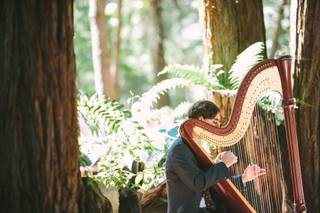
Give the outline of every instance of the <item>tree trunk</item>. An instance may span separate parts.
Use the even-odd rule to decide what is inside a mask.
[[[117,0],[117,14],[118,24],[116,34],[115,54],[114,61],[114,77],[115,75],[114,81],[115,85],[114,87],[116,95],[120,94],[119,93],[119,81],[120,69],[120,65],[121,43],[121,39],[122,21],[122,0]]]
[[[114,85],[113,77],[111,73],[109,57],[108,48],[107,21],[104,12],[105,4],[105,0],[89,0],[89,7],[90,29],[91,33],[92,53],[93,65],[94,71],[96,92],[100,94],[104,94],[112,99],[116,99],[116,95]]]
[[[79,213],[111,213],[113,212],[111,203],[110,202],[107,198],[103,196],[98,187],[98,185],[87,177],[83,178],[82,179],[82,185],[80,193],[79,206]],[[94,191],[92,187],[96,187]],[[98,190],[99,194],[97,192]]]
[[[163,45],[164,37],[164,28],[162,18],[162,9],[161,4],[162,0],[152,0],[150,4],[151,10],[151,25],[152,25],[150,34],[150,38],[151,50],[153,66],[155,78],[155,83],[158,83],[165,79],[167,79],[167,75],[165,74],[158,76],[158,73],[164,68],[166,64],[164,56],[164,43]],[[170,103],[169,94],[165,94],[160,96],[160,100],[158,102],[158,107],[159,107],[171,104]]]
[[[203,24],[203,36],[205,55],[205,65],[216,64],[223,64],[225,70],[229,70],[231,66],[234,62],[238,54],[240,53],[249,46],[254,43],[260,41],[265,43],[265,31],[263,15],[263,6],[261,0],[240,0],[236,1],[214,0],[202,0],[201,2],[200,13]],[[266,50],[264,54],[266,58]]]
[[[319,148],[320,138],[320,68],[319,70],[320,64],[320,37],[320,2],[316,0],[298,0],[296,31],[296,53],[295,72],[294,76],[295,80],[294,85],[294,94],[297,99],[302,101],[303,103],[297,110],[297,124],[298,136],[300,147],[300,154],[302,165],[302,175],[308,212],[317,212],[320,208],[320,196],[319,192],[320,184],[320,166],[319,162],[320,152]]]
[[[205,69],[209,70],[211,64],[223,64],[226,72],[229,70],[236,59],[237,55],[253,43],[260,41],[265,43],[265,31],[263,15],[263,6],[261,0],[232,1],[216,0],[201,0],[200,12],[200,17],[203,27],[204,61],[203,59]],[[227,91],[222,91],[218,92],[213,92],[210,99],[219,106],[222,120],[222,125],[228,122],[233,106],[232,94]],[[266,49],[263,56],[266,58]]]
[[[0,54],[0,142],[1,146],[0,157],[0,212],[79,212],[78,203],[80,182],[79,163],[79,150],[77,140],[78,131],[76,105],[75,68],[73,41],[73,5],[71,0],[55,0],[51,1],[33,0],[20,1],[2,0],[0,11],[0,45],[1,49]]]

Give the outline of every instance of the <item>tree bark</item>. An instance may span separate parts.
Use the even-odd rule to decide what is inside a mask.
[[[1,146],[0,157],[0,204],[0,212],[78,212],[78,203],[80,183],[79,162],[79,150],[77,140],[78,131],[76,107],[75,64],[73,42],[73,4],[71,0],[54,0],[50,1],[34,0],[17,1],[11,0],[2,0],[0,11],[0,45],[1,49],[0,54],[0,142]]]
[[[294,88],[294,94],[297,99],[304,103],[297,109],[297,122],[298,138],[300,146],[300,156],[302,164],[302,175],[308,212],[317,212],[320,208],[320,196],[319,192],[320,184],[320,166],[319,162],[320,152],[319,148],[320,138],[320,83],[320,57],[320,37],[320,2],[316,0],[298,0],[296,31],[296,50],[295,59],[296,57],[294,79],[295,77]]]
[[[260,41],[265,43],[265,29],[263,15],[263,6],[261,0],[240,0],[236,1],[214,0],[202,0],[200,10],[201,21],[203,22],[203,38],[205,54],[205,65],[218,64],[223,64],[225,70],[229,70],[236,59],[237,55],[252,44],[256,42]],[[266,58],[266,50],[264,55]]]
[[[159,83],[163,80],[167,79],[167,75],[165,74],[158,76],[158,74],[165,66],[166,65],[164,53],[164,28],[162,18],[162,8],[161,6],[162,0],[152,0],[150,4],[151,10],[151,28],[150,37],[151,53],[152,57],[153,67],[155,78],[155,83]],[[160,96],[160,100],[158,102],[158,107],[161,107],[166,105],[170,105],[170,101],[168,93]]]
[[[79,213],[113,213],[112,206],[109,200],[100,193],[100,195],[95,191],[93,190],[92,185],[93,183],[95,186],[96,190],[100,191],[97,184],[93,182],[89,178],[85,177],[86,178],[82,178],[82,183],[83,187],[81,187],[79,203]]]
[[[115,91],[113,77],[111,73],[110,64],[110,60],[108,50],[108,46],[107,21],[104,12],[105,4],[105,0],[89,0],[89,7],[90,29],[91,33],[92,53],[93,65],[94,71],[96,92],[100,94],[104,94],[112,99],[116,99],[116,93]]]

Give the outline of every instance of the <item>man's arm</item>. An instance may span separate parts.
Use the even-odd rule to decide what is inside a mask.
[[[193,153],[185,145],[181,144],[182,145],[177,145],[173,151],[171,160],[172,168],[178,176],[188,187],[194,191],[201,191],[211,186],[217,182],[226,179],[228,176],[228,169],[224,163],[222,162],[215,164],[211,165],[206,171],[201,170],[198,165],[197,161]]]
[[[246,185],[242,180],[242,175],[239,175],[235,176],[231,176],[230,179],[233,183],[233,184],[237,186],[237,187],[242,193],[246,192]]]
[[[266,174],[266,170],[259,167],[258,165],[254,164],[253,165],[249,165],[245,170],[243,174],[238,176],[233,176],[230,178],[232,181],[236,186],[240,187],[239,189],[241,192],[245,192],[246,190],[246,184],[251,181],[261,176]]]

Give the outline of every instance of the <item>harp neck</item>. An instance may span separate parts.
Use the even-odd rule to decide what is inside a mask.
[[[291,80],[290,67],[291,59],[287,57],[276,60],[272,59],[263,61],[250,70],[243,80],[238,91],[232,113],[229,122],[224,127],[220,128],[214,127],[206,123],[197,120],[193,121],[188,121],[186,122],[196,123],[196,127],[194,128],[194,132],[204,139],[216,145],[225,147],[233,145],[239,141],[244,135],[249,125],[254,107],[257,101],[265,94],[271,91],[275,91],[281,94],[285,94],[285,99],[287,103],[292,99]]]

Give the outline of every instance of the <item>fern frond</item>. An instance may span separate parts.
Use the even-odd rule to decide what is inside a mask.
[[[196,75],[203,72],[200,67],[195,66],[191,65],[190,65],[172,64],[171,65],[167,65],[162,71],[157,74],[160,75],[167,73],[173,74],[175,77],[179,77],[184,78],[185,74],[188,73],[193,73]]]
[[[175,119],[180,118],[187,115],[187,114],[189,110],[192,105],[192,103],[190,102],[185,102],[187,101],[180,103],[174,110],[172,114],[172,117]]]
[[[159,109],[153,109],[149,112],[155,117],[159,117],[163,115],[169,116],[167,120],[171,120],[173,121],[175,120],[186,116],[189,110],[192,105],[192,103],[187,101],[183,101],[185,102],[182,102],[177,106],[173,109],[167,106],[163,107]]]
[[[167,79],[162,81],[156,85],[152,87],[149,91],[145,92],[140,99],[140,101],[143,107],[145,107],[149,109],[152,108],[153,104],[157,102],[162,94],[166,93],[169,90],[175,89],[177,88],[186,87],[190,85],[191,83],[190,81],[182,78],[173,78],[171,79]]]
[[[219,89],[217,78],[213,75],[209,75],[202,70],[198,67],[191,65],[172,64],[174,65],[169,65],[164,68],[158,75],[161,75],[166,73],[170,74],[175,77],[182,78],[190,81],[194,84],[196,85],[200,85],[204,86],[209,89],[214,90]]]
[[[263,60],[264,43],[262,42],[257,42],[251,45],[238,55],[237,58],[235,62],[230,69],[229,73],[231,73],[230,78],[236,81],[241,82],[242,80],[250,69],[258,63]]]
[[[109,132],[109,133],[113,132],[117,132],[121,122],[126,119],[131,117],[131,112],[127,109],[125,109],[123,105],[104,96],[96,94],[89,98],[84,95],[80,95],[78,99],[78,110],[83,116],[86,120],[86,122],[93,132],[97,132],[98,130],[103,131]]]

